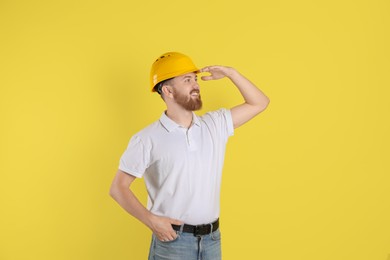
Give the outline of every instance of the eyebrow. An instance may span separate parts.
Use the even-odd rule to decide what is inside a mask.
[[[192,80],[192,76],[190,75],[186,75],[188,76],[184,76],[183,79],[183,80],[187,78],[191,78]],[[194,77],[196,80],[197,76],[197,75],[195,75]]]

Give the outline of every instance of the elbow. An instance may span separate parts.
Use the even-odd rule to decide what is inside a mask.
[[[109,194],[108,194],[111,198],[115,199],[115,194],[112,187],[111,187],[109,191]]]
[[[115,200],[116,202],[118,195],[118,189],[114,183],[113,183],[110,188],[109,192],[109,196]]]
[[[270,99],[267,97],[265,97],[260,103],[257,107],[257,114],[258,114],[264,111],[268,106],[270,102]]]
[[[120,204],[120,203],[123,199],[123,193],[122,195],[120,189],[117,188],[119,187],[111,187],[109,192],[109,196],[116,202]]]
[[[122,200],[125,195],[129,192],[129,188],[132,182],[132,181],[136,178],[132,176],[124,173],[119,170],[117,174],[112,182],[109,192],[109,196],[111,196],[117,202]]]
[[[266,99],[263,105],[263,110],[265,110],[268,106],[270,102],[270,100],[267,96]]]

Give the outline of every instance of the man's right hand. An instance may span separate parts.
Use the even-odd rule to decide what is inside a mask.
[[[172,224],[177,225],[182,225],[183,223],[181,221],[165,217],[158,216],[156,215],[152,215],[151,220],[151,225],[150,227],[152,231],[157,237],[160,241],[167,242],[176,239],[177,235],[176,231],[172,228]]]

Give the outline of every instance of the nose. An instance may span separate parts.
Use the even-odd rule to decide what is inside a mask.
[[[200,88],[200,87],[197,81],[194,81],[193,87],[195,88],[193,89],[199,90]]]

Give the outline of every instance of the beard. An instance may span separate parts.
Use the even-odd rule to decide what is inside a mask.
[[[192,90],[189,95],[181,94],[173,89],[173,96],[177,104],[178,104],[183,108],[189,111],[193,111],[200,110],[202,107],[202,103],[201,96],[199,90]],[[192,97],[191,94],[193,93],[197,93],[200,94],[196,97]]]

